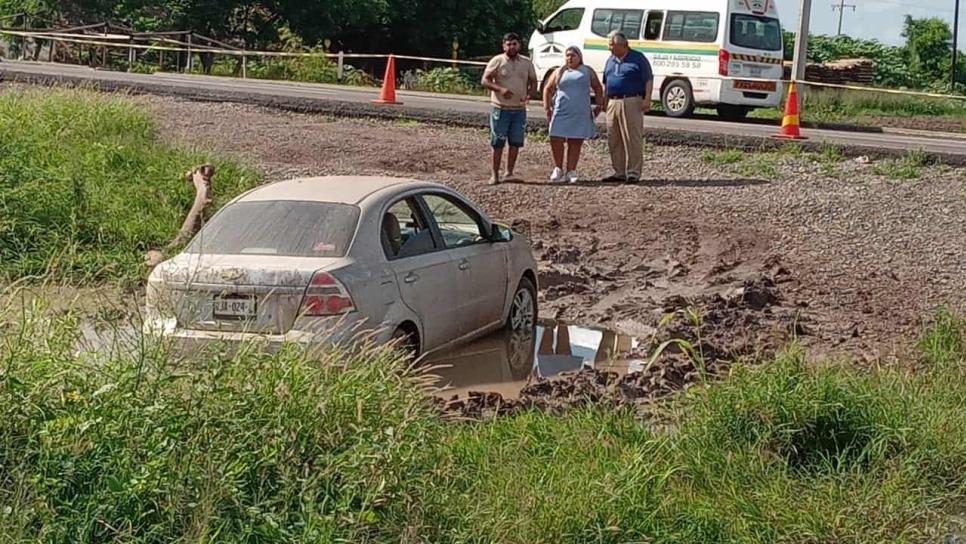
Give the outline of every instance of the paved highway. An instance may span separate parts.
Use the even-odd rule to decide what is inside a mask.
[[[90,81],[111,88],[127,88],[148,92],[171,94],[213,100],[245,101],[251,99],[257,102],[270,104],[277,100],[295,100],[307,111],[314,104],[342,105],[368,109],[372,100],[378,97],[378,89],[286,82],[173,74],[136,74],[96,70],[79,66],[2,60],[0,64],[0,78],[17,80]],[[958,162],[966,161],[966,135],[894,130],[886,129],[881,132],[867,132],[803,129],[803,134],[809,137],[811,142],[826,142],[851,148],[888,151],[921,150],[954,158]],[[708,137],[724,142],[762,138],[776,132],[777,126],[752,123],[732,123],[703,118],[675,119],[654,115],[646,117],[646,124],[650,135],[661,132],[687,134],[692,138]],[[436,114],[469,118],[479,115],[481,124],[489,107],[485,98],[401,91],[396,94],[407,112],[417,112],[430,117]],[[543,117],[542,107],[531,107],[531,115],[534,119]]]

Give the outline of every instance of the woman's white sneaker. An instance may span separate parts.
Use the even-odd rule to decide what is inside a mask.
[[[567,182],[572,183],[577,183],[578,179],[578,175],[576,171],[571,171],[566,174],[566,178]]]
[[[564,181],[565,177],[565,173],[561,168],[555,167],[552,172],[550,176],[550,180],[552,183],[556,183]]]

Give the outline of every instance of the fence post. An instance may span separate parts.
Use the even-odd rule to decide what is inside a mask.
[[[133,44],[133,37],[129,39],[128,62],[128,67],[127,72],[133,72],[133,67],[135,60],[135,51],[133,47],[130,47],[130,44]]]
[[[49,42],[48,58],[48,62],[52,63],[54,59],[54,52],[57,42],[54,39],[48,40]]]
[[[164,71],[164,51],[163,49],[159,49],[159,71]]]
[[[344,77],[344,53],[341,49],[338,54],[337,65],[337,80],[342,81]]]
[[[191,72],[193,63],[192,56],[192,35],[190,32],[187,36],[187,53],[186,68],[186,72]]]
[[[458,37],[454,37],[452,44],[452,61],[453,59],[452,67],[457,69],[457,64],[456,62],[458,59],[459,42]]]
[[[247,55],[243,54],[242,57],[242,79],[247,78]]]

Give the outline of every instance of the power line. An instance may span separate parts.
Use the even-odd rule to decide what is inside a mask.
[[[832,7],[833,11],[837,10],[839,11],[838,30],[837,35],[842,35],[842,25],[845,8],[850,7],[855,12],[856,8],[856,4],[846,4],[844,0],[839,0],[839,4],[833,4]]]
[[[954,10],[950,8],[941,8],[934,6],[928,6],[896,0],[863,0],[863,3],[870,3],[883,4],[916,10],[920,10],[934,12],[952,13]]]

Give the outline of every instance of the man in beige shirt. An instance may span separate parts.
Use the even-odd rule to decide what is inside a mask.
[[[503,53],[491,59],[484,71],[482,85],[491,91],[491,100],[492,110],[490,116],[492,159],[492,173],[489,184],[497,184],[501,182],[500,172],[503,148],[509,143],[505,181],[520,181],[514,174],[514,170],[519,151],[524,144],[526,132],[527,107],[530,96],[537,90],[537,79],[533,64],[527,57],[520,55],[521,44],[519,36],[509,32],[503,39]]]

